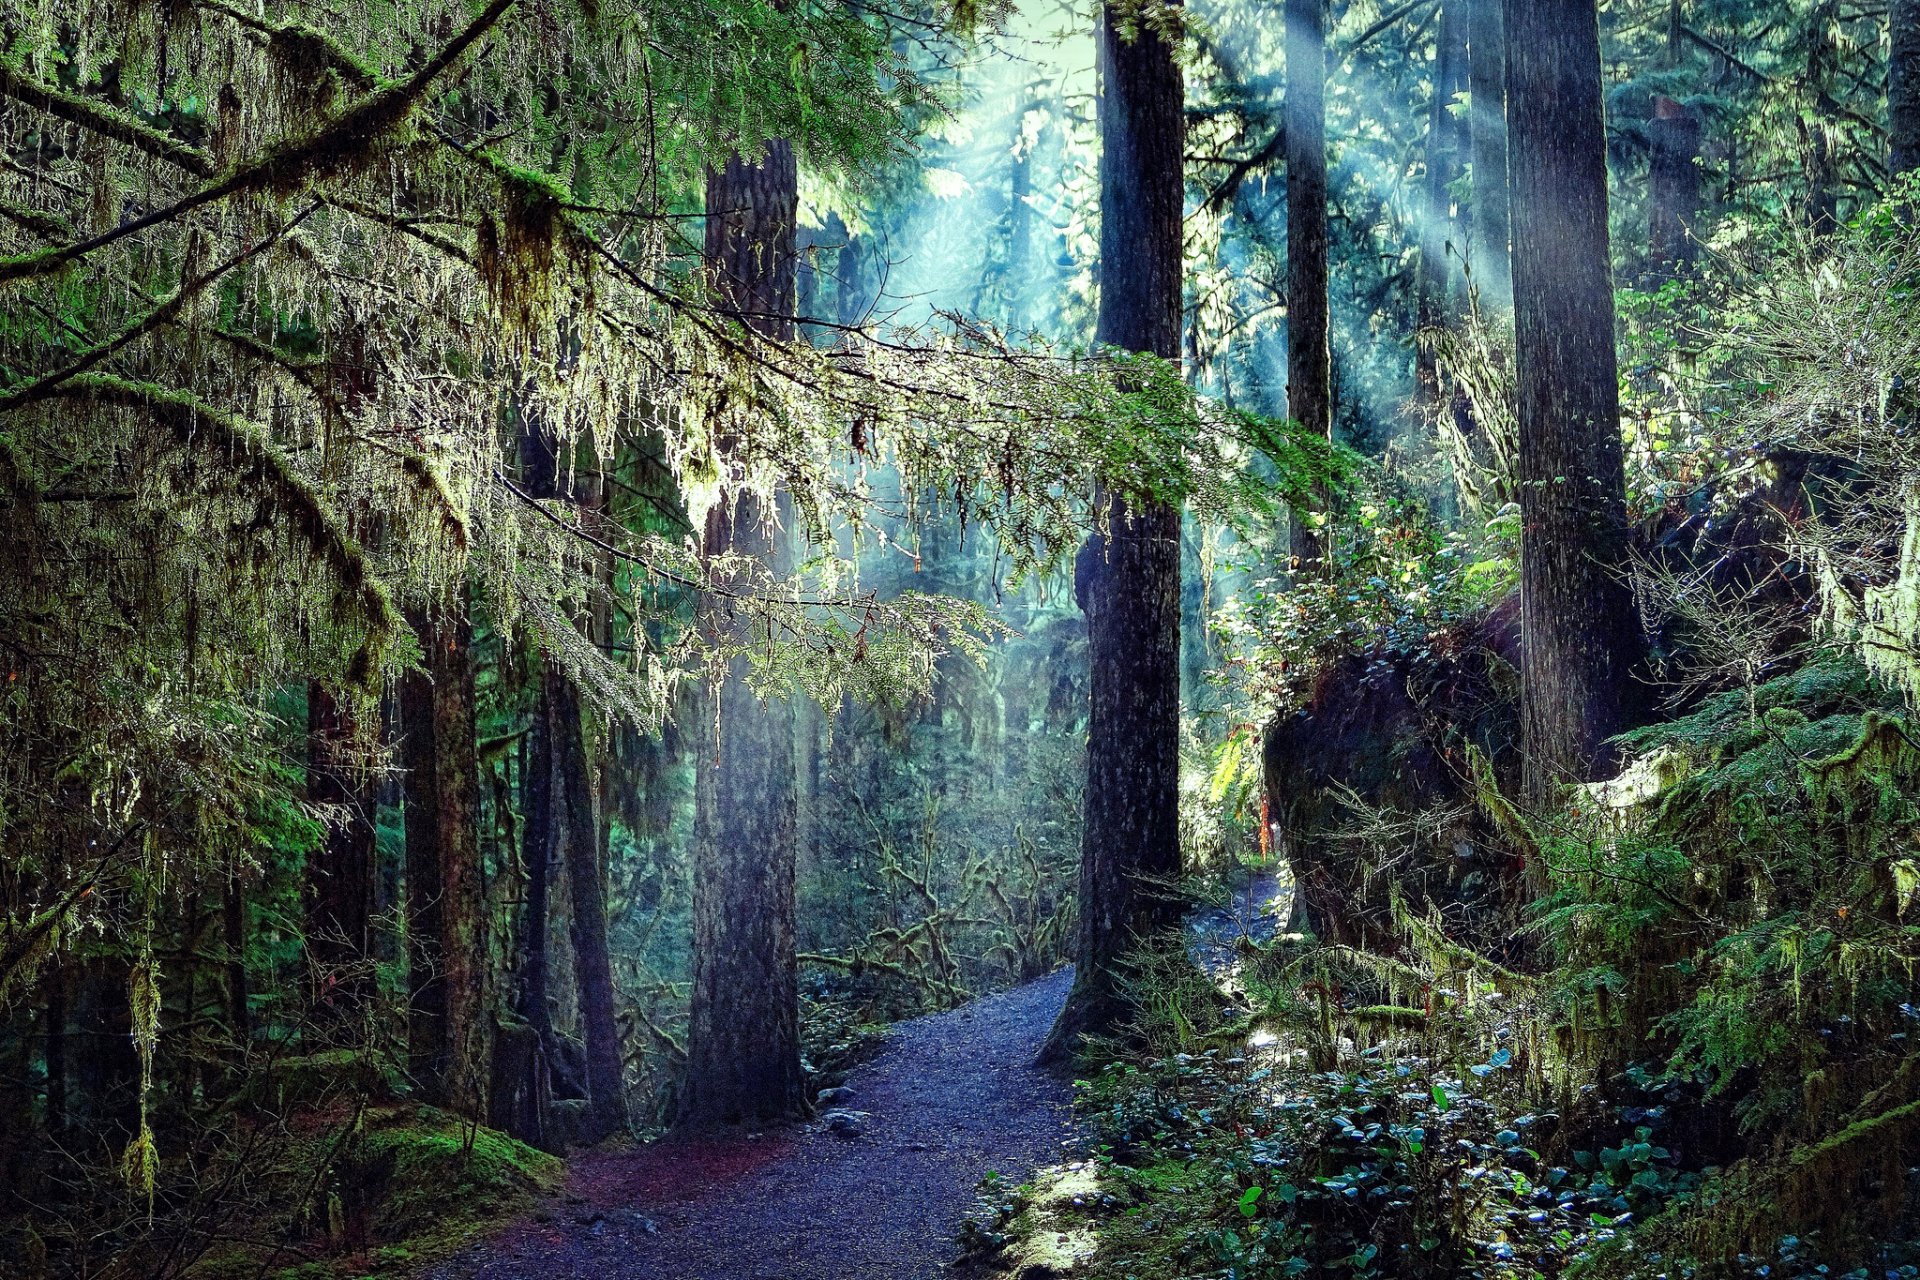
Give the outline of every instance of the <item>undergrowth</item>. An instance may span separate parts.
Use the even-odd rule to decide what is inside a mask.
[[[1617,782],[1580,789],[1555,813],[1523,815],[1492,793],[1536,891],[1505,964],[1458,940],[1452,922],[1395,902],[1391,944],[1362,950],[1288,938],[1246,946],[1224,987],[1198,972],[1183,945],[1163,945],[1134,961],[1135,1049],[1091,1065],[1079,1101],[1096,1143],[1086,1166],[990,1198],[979,1253],[1017,1259],[1038,1230],[1085,1246],[1032,1275],[1066,1274],[1154,1280],[1277,1277],[1915,1276],[1920,1256],[1913,1149],[1920,1132],[1920,915],[1920,751],[1902,699],[1845,652],[1827,651],[1773,680],[1720,695],[1621,741],[1628,762]]]

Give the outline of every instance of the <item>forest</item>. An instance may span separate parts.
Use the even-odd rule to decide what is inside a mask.
[[[1920,0],[0,0],[0,1280],[1144,1280],[1920,1277]]]

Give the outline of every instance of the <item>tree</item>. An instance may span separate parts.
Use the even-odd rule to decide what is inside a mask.
[[[466,1116],[485,1117],[491,1078],[493,1014],[488,915],[479,836],[479,768],[477,752],[476,691],[471,625],[462,602],[458,613],[449,605],[425,644],[433,683],[435,838],[441,897],[440,958],[446,998],[446,1064],[441,1090],[447,1107]]]
[[[732,658],[701,713],[701,753],[696,793],[693,991],[680,1122],[690,1126],[775,1120],[800,1114],[806,1106],[799,1049],[795,925],[796,799],[792,710],[785,697],[760,697],[751,686],[752,660],[744,654]],[[755,163],[737,154],[707,175],[705,253],[713,289],[722,305],[737,321],[768,337],[786,341],[794,334],[798,165],[791,143],[776,139]],[[702,546],[709,563],[728,556],[750,557],[777,571],[783,563],[775,511],[749,491],[707,512]],[[721,587],[700,598],[698,624],[702,632],[771,644],[770,619]]]
[[[1453,274],[1448,261],[1459,246],[1457,204],[1453,193],[1466,161],[1462,121],[1453,109],[1457,95],[1467,87],[1467,30],[1465,0],[1442,0],[1432,82],[1426,150],[1426,174],[1417,296],[1417,325],[1422,334],[1416,362],[1417,381],[1424,403],[1437,407],[1442,393],[1433,344],[1425,334],[1452,323],[1456,315]]]
[[[1623,578],[1627,536],[1608,231],[1607,177],[1597,10],[1594,0],[1510,0],[1507,11],[1520,487],[1521,491],[1522,725],[1528,796],[1543,802],[1564,782],[1590,779],[1610,762],[1605,740],[1626,726],[1631,676],[1642,642],[1631,597]]]
[[[1804,136],[1804,161],[1807,183],[1805,219],[1815,237],[1828,237],[1838,227],[1842,136],[1834,93],[1836,84],[1842,76],[1838,0],[1817,0],[1810,12],[1805,83],[1811,108],[1801,116],[1800,127]]]
[[[609,945],[606,877],[609,851],[608,795],[595,796],[596,761],[590,749],[587,714],[577,686],[551,653],[540,660],[529,764],[547,771],[544,777],[529,775],[528,838],[537,824],[546,830],[548,860],[557,847],[563,852],[571,910],[568,923],[585,1048],[590,1123],[584,1136],[594,1141],[625,1128],[628,1118],[623,1055]],[[606,534],[603,505],[593,488],[563,493],[557,444],[535,411],[525,414],[519,450],[528,497],[539,500],[570,496],[593,527]],[[551,861],[536,874],[530,869],[529,907],[537,899],[542,904],[537,951],[528,950],[529,968],[546,996],[545,912]],[[597,604],[573,622],[601,652],[610,651],[613,636]],[[546,1049],[552,1040],[549,1014],[543,1006],[534,1021]],[[611,567],[599,553],[593,570],[604,588]]]
[[[1889,15],[1890,52],[1887,78],[1888,128],[1890,147],[1889,172],[1896,177],[1920,169],[1920,0],[1891,0]]]
[[[1469,21],[1469,74],[1471,170],[1471,267],[1480,305],[1504,314],[1512,308],[1508,150],[1505,0],[1472,0]]]
[[[309,858],[307,939],[316,968],[316,1004],[336,1016],[350,1012],[372,992],[372,913],[374,893],[375,844],[372,814],[375,803],[366,769],[354,759],[356,729],[351,712],[318,683],[309,686],[309,800],[330,810],[321,844]]]
[[[548,665],[545,695],[555,741],[554,758],[565,820],[563,841],[572,907],[570,929],[586,1049],[587,1081],[595,1139],[624,1129],[627,1119],[623,1058],[609,951],[606,878],[607,828],[595,811],[592,767],[579,693],[563,673]]]
[[[1288,0],[1286,11],[1286,93],[1287,303],[1288,413],[1308,434],[1330,438],[1332,419],[1331,364],[1329,332],[1326,119],[1325,98],[1327,0]],[[1318,543],[1297,520],[1293,552],[1304,561],[1318,558]]]
[[[424,657],[423,670],[406,675],[401,690],[406,807],[405,812],[409,980],[409,1061],[424,1091],[463,1115],[485,1116],[492,1072],[492,1010],[487,914],[479,835],[479,775],[476,734],[476,694],[470,623],[447,602],[415,618]]]
[[[403,778],[404,856],[408,987],[407,1028],[409,1072],[425,1093],[436,1095],[447,1061],[446,993],[443,969],[444,908],[437,834],[439,830],[438,752],[435,743],[434,686],[431,674],[424,669],[407,673],[401,678],[398,697],[401,734],[399,755]],[[424,646],[434,633],[423,612],[409,617]]]
[[[1180,512],[1173,504],[1142,504],[1106,497],[1106,532],[1089,540],[1079,556],[1076,590],[1087,617],[1091,689],[1079,897],[1080,923],[1075,984],[1042,1052],[1043,1061],[1063,1061],[1090,1035],[1114,1032],[1127,1014],[1116,971],[1128,948],[1179,918],[1166,884],[1181,870],[1178,823]],[[1184,112],[1183,78],[1169,33],[1149,25],[1135,26],[1124,9],[1104,7],[1099,42],[1104,86],[1099,100],[1101,217],[1097,340],[1109,347],[1177,360],[1181,333]]]
[[[1692,227],[1698,213],[1700,176],[1698,162],[1702,131],[1699,117],[1685,104],[1664,95],[1655,95],[1653,115],[1646,126],[1649,149],[1648,260],[1655,281],[1671,279],[1691,268],[1697,254]]]

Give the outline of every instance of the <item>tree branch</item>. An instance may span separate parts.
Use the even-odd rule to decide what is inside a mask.
[[[164,161],[198,177],[211,178],[217,170],[207,154],[115,107],[41,83],[0,62],[0,94]]]
[[[371,144],[404,121],[428,87],[503,17],[518,0],[493,0],[479,16],[406,81],[368,94],[323,128],[278,147],[182,199],[88,239],[0,260],[0,284],[47,274],[133,234],[229,197],[270,189],[298,189],[307,186],[318,174],[350,167]]]

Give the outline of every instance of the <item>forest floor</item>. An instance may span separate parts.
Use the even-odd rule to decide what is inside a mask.
[[[891,1028],[881,1051],[849,1078],[850,1096],[833,1105],[862,1115],[852,1136],[817,1123],[789,1130],[702,1140],[674,1138],[627,1151],[590,1154],[575,1162],[566,1196],[499,1234],[466,1250],[429,1272],[431,1280],[917,1280],[939,1276],[958,1252],[957,1229],[990,1172],[1019,1183],[1073,1142],[1070,1084],[1031,1065],[1072,980],[1068,969],[1027,985]]]

